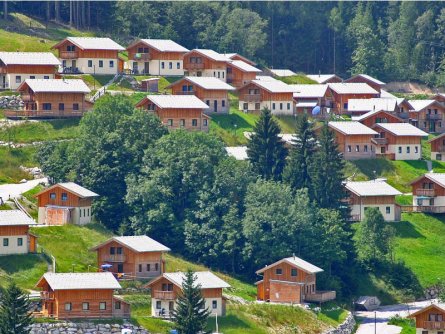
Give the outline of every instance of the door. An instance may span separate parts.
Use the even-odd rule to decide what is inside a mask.
[[[214,100],[214,112],[217,112],[218,110],[218,105],[217,100]]]
[[[137,62],[133,62],[133,69],[132,67],[133,74],[138,74],[138,64]]]
[[[118,273],[124,273],[123,268],[123,263],[118,263],[117,268]]]
[[[149,62],[144,62],[144,74],[149,74]]]
[[[77,67],[77,61],[76,60],[72,60],[72,70],[75,71],[76,71]]]
[[[435,127],[436,123],[433,121],[431,121],[429,125],[429,132],[436,132],[435,129],[436,125]]]

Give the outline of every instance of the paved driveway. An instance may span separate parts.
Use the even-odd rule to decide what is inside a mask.
[[[0,185],[0,197],[2,197],[4,201],[8,200],[9,197],[13,198],[17,198],[18,197],[23,193],[33,188],[37,185],[42,182],[47,182],[47,178],[43,178],[39,179],[31,180],[25,183],[17,184],[8,184]]]
[[[429,305],[433,302],[438,302],[435,300],[430,300],[428,301],[416,302],[405,304],[392,305],[380,307],[376,312],[376,324],[374,324],[374,311],[370,312],[364,311],[356,312],[356,316],[360,317],[364,319],[357,331],[356,334],[398,334],[401,332],[401,328],[397,326],[389,325],[387,323],[389,319],[397,315],[405,317],[422,308]]]

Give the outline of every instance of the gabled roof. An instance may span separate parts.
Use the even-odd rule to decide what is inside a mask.
[[[397,100],[389,98],[373,98],[369,99],[348,99],[348,111],[354,112],[365,111],[374,111],[378,110],[391,111],[395,111],[397,104]]]
[[[166,87],[170,88],[176,84],[184,80],[188,81],[199,86],[204,89],[211,90],[235,90],[235,88],[223,81],[217,78],[213,77],[205,77],[189,76],[191,77],[186,77],[182,78]]]
[[[139,253],[144,252],[167,252],[171,249],[167,247],[153,239],[147,236],[143,235],[144,236],[127,236],[113,237],[102,243],[96,246],[91,249],[93,251],[98,249],[114,241]]]
[[[15,226],[34,225],[37,223],[31,218],[23,212],[19,210],[0,210],[0,226]]]
[[[247,151],[247,147],[245,146],[238,146],[236,147],[225,147],[226,151],[229,156],[233,157],[237,160],[247,160],[248,158]]]
[[[49,52],[0,52],[0,60],[6,65],[46,65],[57,66],[62,63],[57,59],[53,53]]]
[[[437,140],[445,137],[445,133],[443,133],[439,135],[432,138],[427,141],[429,143],[433,142]]]
[[[440,103],[435,100],[427,99],[429,100],[408,100],[408,101],[413,108],[413,111],[420,111],[428,107],[433,104],[438,103]]]
[[[105,272],[101,273],[45,273],[36,285],[38,287],[42,287],[45,280],[52,290],[98,290],[121,289],[121,286],[111,272]]]
[[[325,97],[328,86],[327,84],[290,84],[292,85],[288,85],[292,88],[294,98],[320,98]]]
[[[391,98],[398,99],[397,96],[394,95],[390,93],[389,92],[382,89],[380,93],[380,97],[383,98]]]
[[[352,116],[352,120],[354,121],[358,121],[360,122],[373,116],[380,113],[386,114],[386,115],[394,117],[400,120],[400,122],[403,122],[403,120],[393,114],[388,112],[384,110],[376,110],[374,111],[370,111],[362,115],[358,116]]]
[[[194,95],[148,95],[143,99],[136,105],[137,107],[147,100],[150,101],[160,108],[192,109],[209,109],[209,106],[202,101]]]
[[[216,51],[209,49],[194,49],[189,52],[193,52],[194,51],[202,55],[215,61],[228,62],[230,62],[233,61],[229,58],[228,58],[222,54],[216,52]]]
[[[196,279],[195,282],[195,286],[200,285],[202,290],[203,289],[228,288],[232,287],[228,283],[218,277],[210,271],[204,271],[200,272],[195,272]],[[185,273],[181,272],[173,272],[171,273],[165,273],[161,276],[147,284],[147,286],[151,286],[160,279],[164,278],[168,280],[177,286],[182,288],[182,284],[185,278]]]
[[[82,79],[26,79],[16,90],[20,91],[27,85],[32,91],[36,93],[41,92],[46,92],[69,93],[82,93],[87,94],[91,92],[91,91]]]
[[[384,181],[380,180],[375,180],[371,181],[363,181],[355,182],[349,181],[345,183],[345,187],[350,191],[359,196],[365,197],[368,196],[392,196],[401,195],[402,193],[397,190]]]
[[[244,72],[253,72],[258,73],[262,72],[261,70],[241,60],[234,60],[229,64],[234,67]]]
[[[261,80],[255,79],[257,80],[253,80],[240,88],[238,89],[242,89],[248,85],[253,84],[268,91],[272,93],[291,93],[294,91],[293,90],[290,86],[283,82],[279,80],[274,79],[270,80]]]
[[[274,75],[280,77],[286,77],[296,75],[296,73],[288,69],[270,69],[270,72]]]
[[[224,56],[230,59],[235,60],[236,60],[236,57],[240,58],[245,62],[254,65],[256,65],[256,63],[249,59],[237,53],[224,53]]]
[[[63,183],[58,183],[48,188],[43,190],[34,196],[36,197],[53,189],[54,188],[59,186],[70,192],[71,192],[82,198],[86,198],[95,197],[99,196],[99,195],[73,182],[67,182]]]
[[[330,83],[328,84],[330,89],[331,89],[338,94],[378,94],[378,92],[373,88],[367,84],[365,83],[351,83],[342,82],[340,83]]]
[[[329,127],[330,127],[346,135],[374,135],[378,134],[377,132],[359,122],[355,121],[334,121],[328,123]]]
[[[266,75],[257,75],[255,80],[268,81],[280,81],[270,76]]]
[[[435,304],[431,304],[431,305],[425,307],[415,312],[410,314],[408,317],[412,318],[429,310],[434,309],[435,309],[442,313],[445,313],[445,309],[444,306],[441,305],[441,306]]]
[[[52,47],[53,49],[58,47],[66,41],[68,41],[72,43],[81,49],[86,50],[111,50],[122,51],[126,49],[111,39],[110,38],[90,37],[68,37],[63,40]]]
[[[321,84],[328,83],[326,82],[333,78],[339,78],[337,79],[342,80],[340,77],[334,74],[318,74],[310,75],[311,74],[305,76],[312,80],[317,82],[317,83]]]
[[[350,82],[348,81],[358,78],[362,78],[366,80],[374,83],[378,85],[385,85],[385,83],[373,77],[366,74],[358,74],[346,80],[346,82]]]
[[[427,133],[412,125],[408,123],[376,123],[375,127],[379,127],[397,136],[411,136],[424,137],[429,135]]]
[[[287,263],[292,266],[302,270],[310,274],[318,273],[323,271],[324,270],[302,259],[295,256],[292,257],[290,257],[282,259],[257,271],[256,270],[256,274],[260,274],[267,270],[276,266],[282,263]]]
[[[171,40],[167,39],[139,39],[131,43],[127,48],[127,49],[141,42],[161,52],[188,52],[189,50],[175,42]]]
[[[410,183],[410,185],[411,185],[415,183],[425,177],[426,178],[439,185],[444,188],[445,188],[445,173],[437,173],[431,172],[433,173],[427,173],[417,178]]]

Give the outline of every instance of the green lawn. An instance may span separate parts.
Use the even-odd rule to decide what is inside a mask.
[[[280,80],[288,84],[317,84],[317,82],[313,80],[308,78],[305,74],[299,73],[297,74],[292,76],[286,77],[276,77],[276,79]]]
[[[401,330],[400,334],[416,334],[415,322],[414,319],[409,319],[397,317],[395,317],[390,319],[389,324],[397,326],[402,327],[402,332]]]
[[[27,167],[33,167],[37,165],[34,156],[36,151],[35,147],[28,146],[28,147],[19,148],[15,149],[10,149],[7,147],[0,147],[0,184],[5,183],[16,183],[23,179],[32,179],[32,176],[20,170],[18,166],[23,165]]]
[[[38,280],[47,270],[48,264],[41,255],[35,254],[28,254],[24,255],[18,255],[2,256],[0,263],[0,287],[6,285],[9,279],[13,279],[21,288],[28,289],[33,289]]]
[[[396,203],[400,205],[412,205],[413,201],[413,196],[411,195],[397,195],[396,198]]]
[[[78,133],[78,126],[81,119],[66,119],[62,120],[36,121],[27,121],[19,125],[12,126],[7,129],[0,129],[0,141],[10,141],[20,143],[29,143],[39,141],[47,141],[65,139],[72,139],[77,137]]]
[[[85,83],[90,89],[90,90],[95,91],[106,84],[113,79],[114,75],[99,75],[85,74],[82,74],[78,75],[65,75],[64,78],[69,79],[82,79]]]

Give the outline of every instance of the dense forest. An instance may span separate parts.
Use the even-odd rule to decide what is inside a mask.
[[[387,81],[402,80],[417,80],[433,85],[445,85],[445,2],[256,2],[128,2],[86,1],[22,2],[6,1],[2,11],[19,12],[46,20],[55,21],[82,29],[90,29],[112,37],[124,44],[135,38],[170,38],[189,48],[211,48],[221,52],[238,52],[255,60],[260,64],[276,68],[286,68],[307,73],[336,73],[342,76],[364,72]]]

